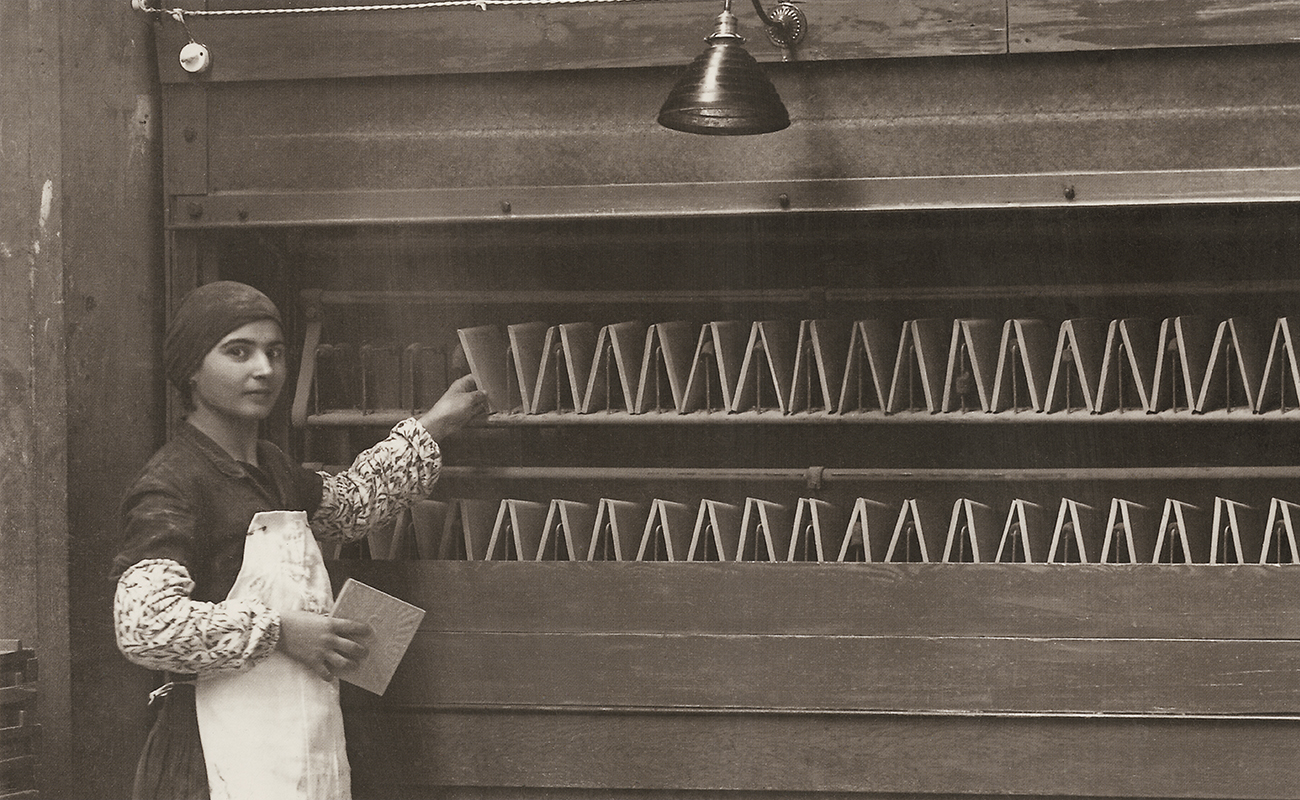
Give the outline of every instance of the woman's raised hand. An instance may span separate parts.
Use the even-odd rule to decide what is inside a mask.
[[[477,389],[476,381],[472,375],[466,375],[453,382],[439,400],[418,419],[435,440],[439,441],[476,419],[487,415],[489,408],[486,392]]]

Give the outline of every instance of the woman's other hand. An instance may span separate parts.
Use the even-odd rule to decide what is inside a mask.
[[[436,441],[440,441],[472,421],[487,415],[489,408],[486,392],[478,390],[473,375],[465,375],[452,383],[440,399],[418,419],[420,423]]]
[[[374,634],[368,623],[329,617],[304,611],[294,611],[281,613],[280,636],[277,645],[285,654],[305,665],[324,680],[330,680],[339,674],[358,666],[369,652],[362,641]]]

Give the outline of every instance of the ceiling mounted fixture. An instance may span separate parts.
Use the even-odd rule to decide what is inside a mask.
[[[736,17],[731,11],[731,0],[724,0],[724,8],[717,18],[715,31],[706,39],[710,46],[690,64],[670,93],[658,115],[658,123],[673,130],[708,135],[744,135],[768,133],[785,129],[790,123],[788,113],[774,87],[751,55],[741,45],[746,40],[736,32]],[[753,5],[766,27],[769,40],[788,51],[803,38],[807,21],[802,11],[789,2],[780,2],[769,15],[757,0],[753,0]]]

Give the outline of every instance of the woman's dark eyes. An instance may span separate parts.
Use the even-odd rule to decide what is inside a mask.
[[[226,352],[229,356],[237,360],[244,360],[250,357],[254,351],[253,348],[241,345],[229,347]],[[282,360],[285,356],[285,348],[277,346],[278,347],[267,348],[266,353],[268,359],[275,361]]]

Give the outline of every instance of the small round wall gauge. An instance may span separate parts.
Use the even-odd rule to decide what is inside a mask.
[[[200,73],[206,71],[210,66],[211,58],[208,48],[202,44],[191,41],[182,48],[179,55],[179,60],[183,69],[190,73]]]

